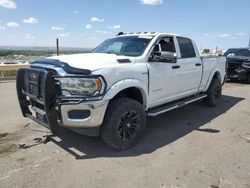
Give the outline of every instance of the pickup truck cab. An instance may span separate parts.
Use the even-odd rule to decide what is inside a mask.
[[[211,58],[201,58],[194,41],[186,37],[165,33],[146,32],[142,33],[120,33],[116,36],[105,41],[90,53],[58,56],[36,60],[28,69],[19,69],[17,77],[17,90],[19,101],[23,115],[50,129],[52,133],[57,133],[60,127],[65,127],[82,134],[93,136],[100,136],[110,147],[120,150],[126,149],[136,144],[145,130],[147,116],[155,116],[180,107],[195,101],[202,99],[210,106],[216,106],[221,98],[222,86],[224,82],[226,73],[226,62],[225,57]]]

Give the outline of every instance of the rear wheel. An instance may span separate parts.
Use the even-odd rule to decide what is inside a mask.
[[[128,98],[118,98],[111,102],[108,107],[106,113],[102,127],[101,132],[101,136],[104,142],[111,147],[118,150],[124,150],[129,148],[135,145],[139,140],[143,134],[145,129],[146,123],[146,115],[143,106],[138,102],[132,99]]]
[[[218,105],[221,99],[222,91],[222,86],[220,80],[216,78],[214,78],[211,83],[206,93],[207,93],[208,96],[204,99],[205,104],[209,106],[214,106]]]

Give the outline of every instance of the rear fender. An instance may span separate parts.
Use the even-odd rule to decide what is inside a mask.
[[[214,78],[215,74],[218,74],[219,76],[219,78],[222,85],[224,80],[221,78],[221,75],[220,70],[216,68],[216,69],[213,70],[210,74],[205,88],[204,91],[207,91],[211,83],[213,78]]]

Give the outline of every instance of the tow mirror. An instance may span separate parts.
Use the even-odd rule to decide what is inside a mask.
[[[177,62],[177,58],[176,53],[171,52],[167,52],[163,51],[160,53],[159,60],[160,62],[175,63]]]
[[[177,62],[177,58],[176,53],[172,52],[165,51],[161,51],[161,47],[160,44],[156,44],[158,45],[154,45],[156,46],[154,47],[153,52],[150,58],[149,57],[149,61],[160,62],[172,63],[176,63]]]

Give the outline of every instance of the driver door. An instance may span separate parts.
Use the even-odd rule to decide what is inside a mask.
[[[174,63],[166,60],[164,61],[160,59],[156,59],[152,58],[155,54],[161,54],[162,52],[176,54],[176,49],[177,47],[174,41],[174,37],[170,36],[166,36],[159,39],[152,53],[148,63],[149,73],[149,92],[150,102],[149,107],[152,107],[169,102],[173,100],[177,99],[180,94],[182,82],[180,74],[181,72],[181,67],[178,62],[178,61]]]

